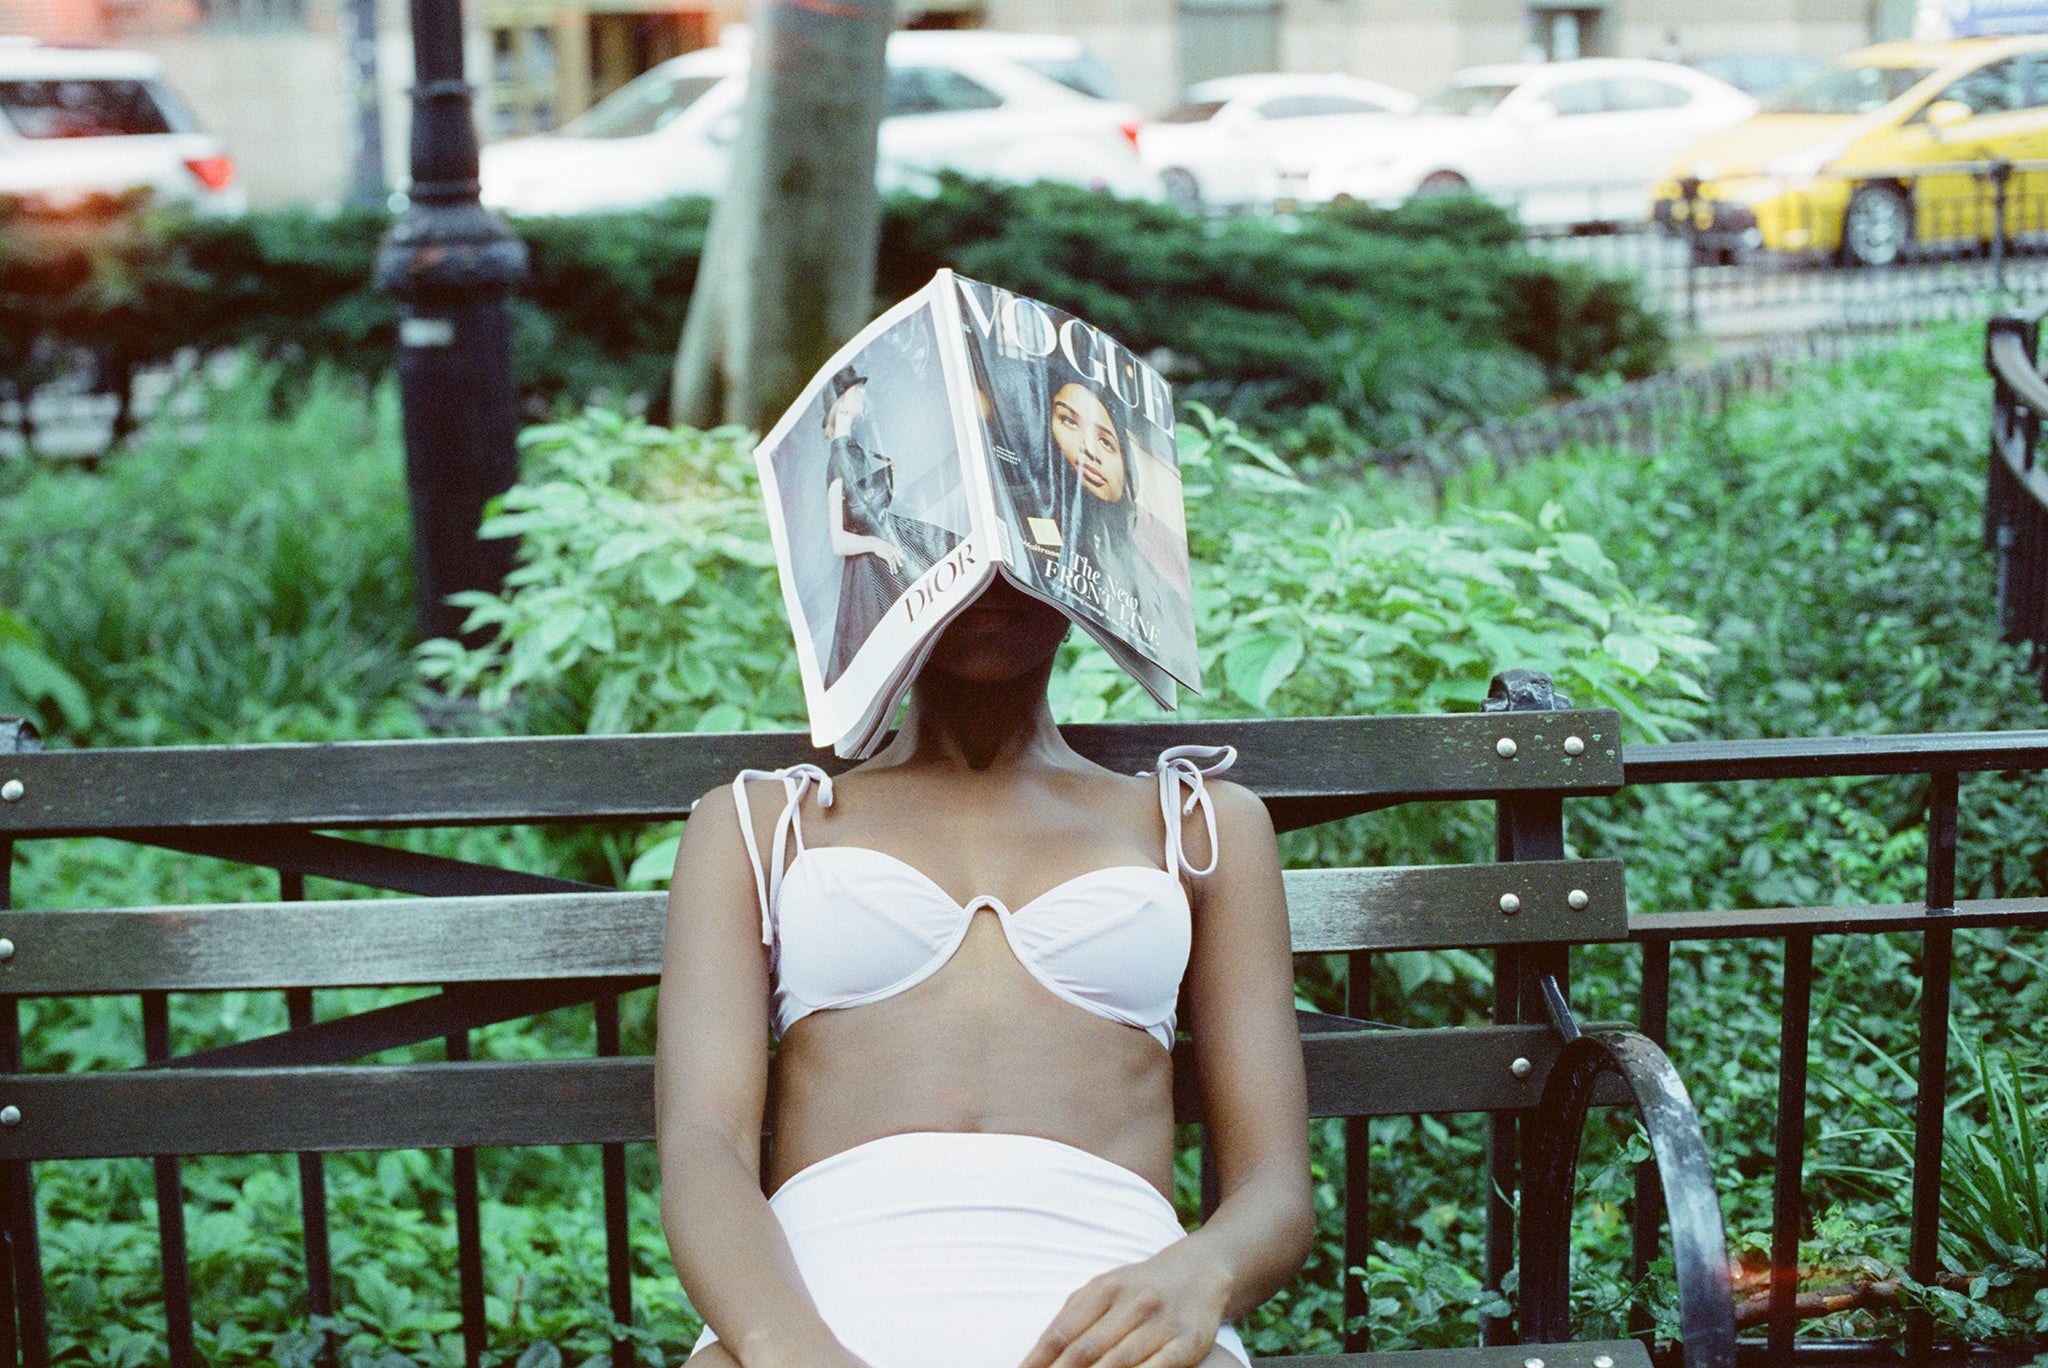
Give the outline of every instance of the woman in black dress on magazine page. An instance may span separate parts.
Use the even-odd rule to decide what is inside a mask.
[[[895,467],[874,438],[872,422],[866,422],[867,379],[850,364],[834,376],[827,390],[823,427],[830,448],[827,461],[827,524],[833,553],[842,559],[841,583],[829,657],[822,677],[828,687],[835,682],[878,623],[909,587],[947,552],[958,538],[942,527],[895,512]]]

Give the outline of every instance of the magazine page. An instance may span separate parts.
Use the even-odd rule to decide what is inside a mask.
[[[929,287],[882,315],[829,362],[755,451],[787,609],[794,629],[814,744],[840,744],[901,692],[904,666],[938,627],[978,591],[991,571],[988,552],[975,538],[955,407],[950,401],[934,288]]]
[[[1158,374],[1109,335],[1068,313],[993,286],[954,275],[958,323],[969,362],[999,517],[1009,555],[1004,557],[1022,587],[1064,607],[1103,644],[1120,643],[1114,654],[1164,706],[1173,706],[1172,680],[1200,691],[1180,473],[1174,440],[1171,391]]]

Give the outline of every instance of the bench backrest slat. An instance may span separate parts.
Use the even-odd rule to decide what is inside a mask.
[[[745,734],[511,738],[58,751],[0,755],[0,780],[20,780],[22,796],[0,806],[0,836],[71,835],[175,828],[292,827],[331,829],[566,821],[654,820],[681,817],[696,797],[739,771],[827,759],[794,732]],[[1177,744],[1236,745],[1242,758],[1232,777],[1265,797],[1283,827],[1395,802],[1535,791],[1605,792],[1623,782],[1618,715],[1598,709],[1559,712],[1083,725],[1064,729],[1077,750],[1122,773],[1147,769],[1165,747]],[[1567,736],[1584,743],[1577,757],[1566,752]]]
[[[13,942],[13,954],[0,965],[0,992],[26,996],[152,991],[200,991],[644,976],[660,971],[666,895],[650,891],[513,896],[372,899],[0,913],[0,934]],[[1287,872],[1294,949],[1299,953],[1622,940],[1628,936],[1620,862],[1604,860]],[[1502,912],[1503,895],[1515,898],[1515,914]],[[1570,905],[1575,892],[1587,895],[1583,909]]]
[[[642,1141],[653,1138],[652,1059],[628,1057],[365,1066],[361,1065],[204,1070],[152,1069],[91,1073],[0,1076],[0,1104],[19,1108],[20,1120],[0,1130],[0,1160],[321,1151]],[[1542,1025],[1497,1028],[1329,1032],[1303,1036],[1312,1116],[1361,1116],[1519,1109],[1533,1106],[1560,1047],[1556,1033]],[[1199,1121],[1194,1048],[1183,1042],[1175,1057],[1177,1120]]]

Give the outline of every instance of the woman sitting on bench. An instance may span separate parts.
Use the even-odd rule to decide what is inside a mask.
[[[747,775],[705,797],[686,826],[672,887],[661,996],[657,1097],[665,1229],[683,1284],[708,1326],[694,1368],[1226,1368],[1249,1361],[1229,1321],[1250,1312],[1298,1271],[1311,1246],[1305,1089],[1294,1011],[1289,931],[1273,830],[1258,799],[1214,778],[1231,753],[1175,747],[1140,779],[1114,774],[1076,755],[1055,727],[1045,693],[1067,617],[999,579],[945,630],[915,682],[903,728],[877,756],[834,780],[812,765]],[[1175,1218],[1171,1048],[1183,993],[1222,1202],[1194,1235]],[[774,1138],[763,1183],[764,1122]]]

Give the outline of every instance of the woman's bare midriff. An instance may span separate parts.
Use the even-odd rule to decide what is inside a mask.
[[[1039,1136],[1077,1147],[1128,1168],[1172,1199],[1172,1073],[1169,1054],[1143,1030],[1110,1021],[1053,995],[1017,960],[992,909],[982,909],[951,959],[928,979],[903,993],[864,1006],[816,1012],[791,1025],[776,1053],[769,1191],[797,1172],[856,1145],[890,1135],[919,1131],[1012,1133]]]

